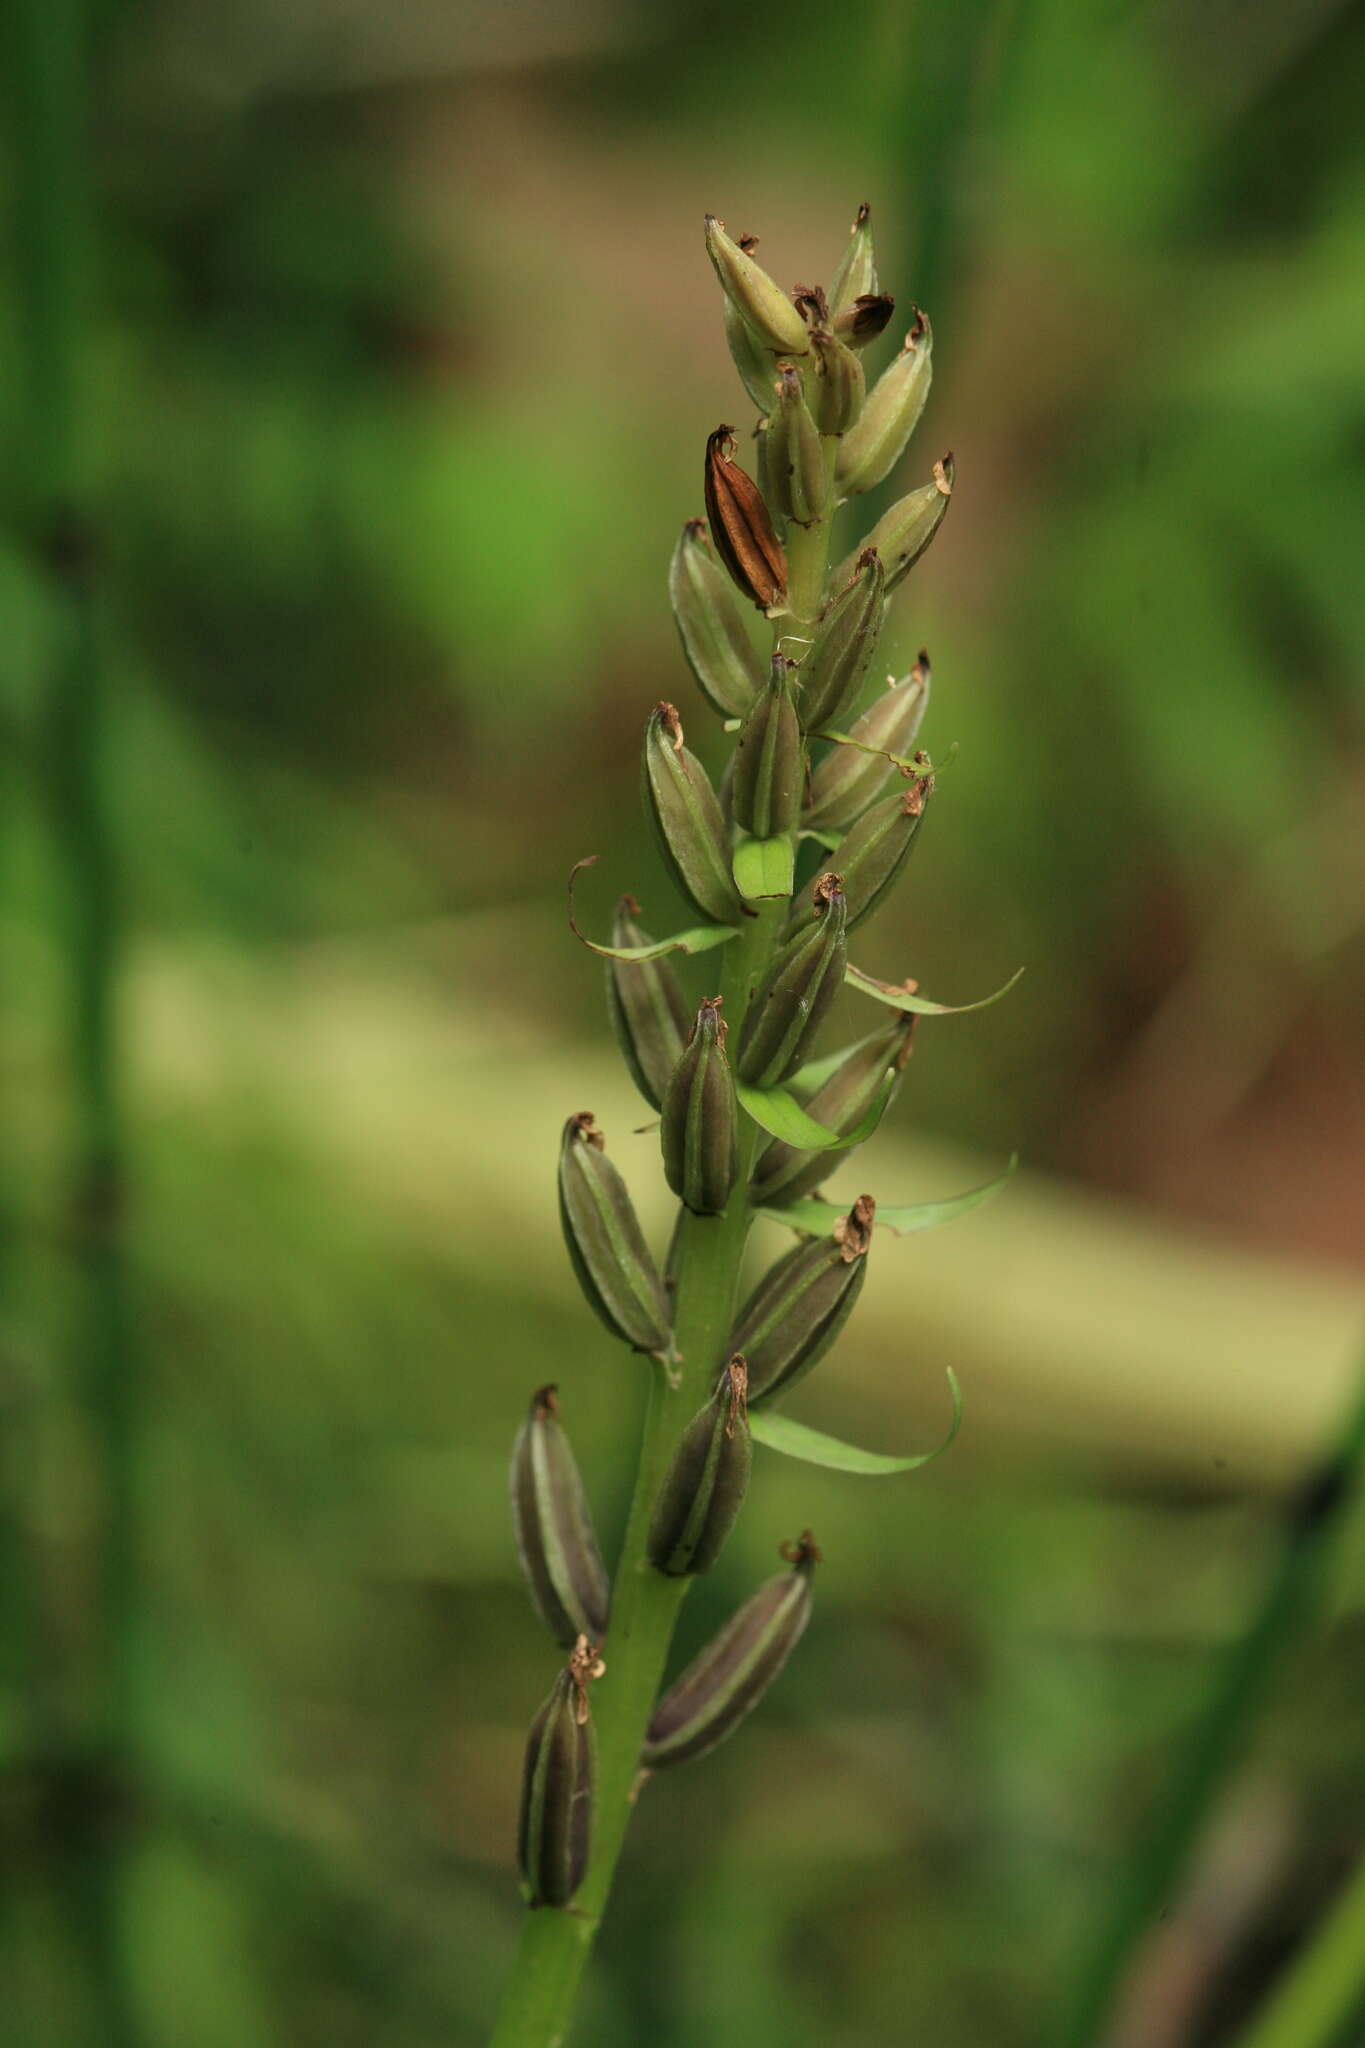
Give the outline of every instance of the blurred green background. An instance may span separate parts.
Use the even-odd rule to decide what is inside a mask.
[[[655,1150],[606,1036],[599,968],[565,930],[564,876],[589,851],[588,916],[631,887],[660,931],[676,911],[635,814],[636,754],[646,707],[671,696],[704,756],[720,737],[682,666],[663,584],[680,521],[699,512],[703,437],[739,405],[700,229],[706,209],[751,232],[780,280],[828,276],[858,202],[872,202],[885,284],[934,319],[936,384],[904,480],[955,451],[953,515],[894,605],[887,665],[933,652],[932,753],[960,742],[910,881],[862,942],[864,964],[962,1002],[1028,967],[1007,1003],[924,1027],[895,1119],[833,1187],[907,1201],[954,1193],[1024,1155],[1008,1193],[944,1233],[881,1245],[852,1331],[796,1404],[806,1417],[887,1449],[933,1442],[959,1372],[967,1421],[949,1458],[905,1480],[866,1482],[762,1456],[741,1532],[685,1613],[687,1654],[808,1522],[826,1550],[813,1625],[783,1683],[727,1749],[650,1786],[580,2024],[592,2048],[1042,2044],[1224,1647],[1254,1609],[1279,1544],[1279,1504],[1343,1411],[1365,1322],[1365,575],[1364,13],[1331,0],[728,7],[636,0],[487,0],[375,10],[348,0],[100,0],[85,86],[64,65],[70,0],[10,0],[0,297],[3,1124],[0,1128],[0,1980],[15,2048],[438,2048],[485,2038],[520,1915],[511,1852],[523,1732],[556,1664],[517,1581],[504,1464],[529,1389],[555,1379],[608,1543],[622,1526],[644,1378],[583,1309],[557,1241],[552,1162],[563,1116],[591,1105],[654,1228],[666,1227]],[[1140,1960],[1109,2048],[1207,2048],[1226,2041],[1358,1857],[1365,1832],[1365,1573],[1358,1511],[1183,1887]],[[112,1108],[90,1026],[111,991]],[[62,243],[90,207],[90,262]]]

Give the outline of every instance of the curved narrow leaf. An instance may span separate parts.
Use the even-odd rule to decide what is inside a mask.
[[[738,934],[735,926],[708,926],[691,928],[646,945],[631,947],[616,947],[595,942],[585,934],[576,922],[573,906],[576,878],[581,869],[596,863],[597,856],[588,856],[576,863],[571,872],[568,885],[569,905],[568,919],[572,932],[586,948],[603,957],[632,961],[650,960],[675,951],[698,954],[723,944]]]
[[[809,1100],[851,1056],[883,1033],[884,1025],[856,1041],[818,1059],[807,1063],[790,1076],[783,1085],[801,1100]]]
[[[996,1003],[1016,985],[1026,970],[1022,967],[1002,986],[986,998],[960,1005],[941,1004],[918,995],[913,986],[907,988],[879,980],[851,965],[846,969],[845,980],[849,985],[891,1007],[917,1015],[935,1015],[958,1014],[983,1009]]]
[[[945,1368],[953,1399],[953,1415],[947,1434],[937,1446],[927,1452],[901,1457],[868,1451],[843,1442],[783,1414],[764,1408],[751,1408],[749,1419],[752,1438],[785,1455],[832,1469],[868,1476],[887,1475],[916,1469],[931,1462],[949,1448],[960,1428],[963,1410],[960,1386],[952,1368]]]
[[[732,870],[736,885],[744,898],[753,899],[791,896],[794,876],[795,842],[791,835],[783,834],[767,839],[743,837],[733,853]]]
[[[783,1142],[803,1151],[842,1149],[862,1142],[874,1132],[887,1105],[896,1077],[890,1069],[869,1111],[855,1128],[843,1134],[831,1130],[817,1121],[782,1087],[757,1089],[735,1077],[735,1088],[740,1104],[762,1129]]]
[[[956,1197],[914,1205],[878,1206],[875,1227],[902,1236],[937,1227],[984,1204],[1003,1188],[1017,1169],[1018,1155],[1014,1153],[1004,1171],[994,1179]],[[846,1207],[812,1198],[781,1208],[764,1208],[761,1212],[774,1221],[804,1233],[826,1235],[846,1212]]]

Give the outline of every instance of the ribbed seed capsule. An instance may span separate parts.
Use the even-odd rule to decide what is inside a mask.
[[[849,1049],[845,1058],[805,1105],[809,1115],[827,1129],[843,1134],[854,1130],[872,1108],[889,1070],[895,1076],[891,1100],[898,1090],[910,1053],[916,1020],[912,1015],[898,1014],[890,1024]],[[806,1152],[775,1139],[757,1160],[751,1183],[751,1198],[755,1206],[778,1208],[798,1201],[815,1191],[832,1170],[829,1152]],[[850,1157],[848,1149],[838,1154],[840,1164]]]
[[[621,1176],[603,1152],[604,1140],[590,1111],[572,1116],[565,1125],[559,1163],[559,1193],[562,1226],[570,1257],[586,1299],[609,1330],[640,1351],[657,1352],[667,1347],[671,1321],[661,1281]]]
[[[860,206],[851,230],[849,243],[835,272],[829,295],[829,308],[835,319],[861,296],[878,293],[879,287],[870,221],[870,207],[865,203]]]
[[[915,307],[914,321],[898,354],[868,393],[864,409],[856,425],[843,437],[837,453],[835,475],[840,496],[847,497],[873,488],[884,480],[903,453],[923,411],[932,380],[932,333],[926,317]]]
[[[753,237],[746,236],[742,247],[727,234],[723,223],[713,216],[705,216],[706,248],[727,298],[760,343],[770,349],[789,354],[805,354],[810,342],[804,322],[790,299],[748,251],[757,245]]]
[[[804,526],[823,516],[829,502],[830,482],[820,435],[805,400],[800,372],[786,362],[779,367],[775,392],[769,391],[770,416],[764,437],[765,494],[774,510]]]
[[[726,717],[742,717],[764,684],[764,660],[750,641],[731,582],[712,552],[703,520],[693,520],[686,523],[670,564],[669,593],[685,656],[701,690],[713,708]]]
[[[857,353],[831,333],[820,329],[811,334],[811,347],[815,358],[814,373],[808,381],[807,401],[820,432],[825,435],[842,435],[853,427],[863,409],[866,385],[864,369]]]
[[[839,861],[847,903],[847,931],[851,931],[873,912],[895,880],[914,843],[933,787],[931,775],[918,776],[901,795],[892,795],[874,806],[859,819],[832,857]],[[804,905],[791,918],[783,936],[789,942],[812,927],[813,913]]]
[[[804,791],[804,756],[801,731],[790,680],[791,666],[779,652],[772,659],[769,684],[747,715],[737,740],[731,801],[733,816],[742,829],[763,840],[793,831],[799,819]]]
[[[567,1650],[582,1634],[597,1642],[606,1634],[610,1605],[610,1583],[601,1558],[582,1481],[558,1413],[557,1389],[551,1384],[537,1390],[514,1445],[510,1474],[512,1507],[519,1558],[536,1608],[553,1637]]]
[[[671,1189],[689,1209],[703,1216],[723,1212],[737,1176],[737,1106],[732,1076],[725,1051],[726,1025],[720,1018],[721,997],[702,1001],[690,1038],[671,1077],[662,1105],[661,1141],[666,1178]]]
[[[859,556],[848,579],[838,579],[835,596],[828,602],[801,666],[799,712],[803,728],[809,733],[836,722],[857,699],[875,654],[884,616],[886,577],[881,558],[871,544]]]
[[[640,961],[608,960],[606,971],[607,1002],[613,1030],[637,1087],[653,1108],[660,1109],[664,1091],[688,1038],[688,1009],[680,984],[668,958]],[[619,899],[612,924],[611,943],[618,948],[650,945],[652,936],[637,922],[641,906],[626,894]]]
[[[766,414],[771,407],[776,358],[772,349],[764,345],[747,325],[732,302],[727,297],[723,309],[724,331],[734,364],[748,395],[761,414]]]
[[[851,1313],[864,1281],[875,1208],[872,1197],[860,1196],[829,1237],[804,1241],[769,1270],[744,1305],[732,1333],[732,1346],[744,1346],[750,1369],[751,1398],[756,1404],[786,1393],[825,1355]]]
[[[793,1568],[770,1579],[741,1606],[657,1704],[647,1730],[640,1762],[653,1771],[706,1754],[733,1732],[759,1702],[781,1672],[808,1623],[811,1607],[811,1577],[820,1555],[809,1530],[794,1544],[780,1547]]]
[[[737,1064],[738,1075],[753,1087],[766,1088],[781,1084],[800,1064],[841,987],[846,965],[845,931],[847,908],[841,876],[828,872],[817,879],[812,893],[813,923],[779,951],[767,976],[754,993],[744,1024]]]
[[[675,706],[661,701],[648,718],[643,755],[643,791],[646,812],[653,826],[663,859],[681,891],[705,918],[717,923],[736,923],[744,913],[733,878],[727,834],[717,797],[703,766],[684,745],[682,723]]]
[[[733,460],[734,440],[732,427],[723,424],[708,437],[704,473],[705,500],[713,542],[720,558],[742,594],[764,610],[784,602],[787,586],[787,563],[762,495],[753,481]]]
[[[876,549],[885,566],[887,595],[899,583],[932,542],[945,516],[952,495],[955,467],[951,453],[934,464],[934,481],[909,493],[889,509],[866,536],[858,553],[848,557],[835,574],[836,583],[853,573],[863,550]]]
[[[655,1505],[646,1548],[650,1563],[668,1576],[681,1576],[705,1571],[715,1563],[737,1517],[748,1484],[752,1450],[747,1414],[748,1370],[743,1356],[733,1355],[723,1371],[712,1399],[684,1429]]]
[[[894,315],[895,301],[888,293],[862,294],[833,318],[832,327],[835,338],[854,350],[862,350],[884,332]]]
[[[908,755],[917,737],[929,697],[930,671],[927,653],[922,652],[910,674],[898,682],[888,677],[888,685],[849,728],[849,736],[860,746],[834,745],[811,773],[809,799],[802,816],[803,825],[816,832],[847,829],[877,797],[891,772],[891,764],[879,752],[864,752],[861,748],[872,748],[903,757]]]
[[[518,1837],[518,1860],[527,1902],[533,1906],[565,1906],[587,1875],[595,1775],[595,1743],[587,1696],[588,1683],[605,1669],[586,1637],[580,1637],[566,1668],[557,1677],[549,1695],[533,1721],[526,1749]]]

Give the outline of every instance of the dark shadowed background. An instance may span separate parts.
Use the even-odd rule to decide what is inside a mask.
[[[812,1628],[781,1685],[729,1747],[650,1786],[580,2027],[591,2048],[1040,2045],[1215,1669],[1274,1568],[1282,1502],[1344,1410],[1365,1325],[1365,516],[1362,512],[1365,15],[1331,0],[751,7],[570,0],[364,8],[354,0],[103,0],[92,9],[88,97],[68,65],[72,1],[23,0],[6,69],[0,341],[0,960],[5,1088],[0,1146],[0,1981],[15,2048],[440,2048],[485,2038],[520,1914],[511,1851],[523,1732],[556,1664],[519,1583],[505,1502],[506,1456],[529,1389],[555,1379],[607,1542],[620,1533],[644,1377],[583,1308],[557,1239],[553,1158],[565,1115],[595,1109],[653,1227],[666,1217],[655,1146],[606,1034],[599,967],[565,928],[566,871],[596,852],[580,901],[598,931],[623,887],[664,931],[677,911],[636,815],[643,715],[670,696],[704,756],[718,736],[677,650],[664,579],[712,426],[748,416],[723,343],[701,215],[753,232],[781,282],[829,275],[858,202],[872,202],[884,282],[933,317],[936,385],[902,475],[955,451],[953,514],[893,606],[887,665],[933,653],[932,753],[958,745],[909,881],[860,949],[868,968],[963,1002],[1028,969],[997,1008],[924,1026],[895,1118],[832,1187],[906,1202],[955,1193],[1024,1158],[1001,1199],[940,1233],[879,1245],[860,1317],[796,1409],[864,1443],[910,1450],[943,1432],[953,1366],[967,1418],[948,1458],[900,1480],[860,1480],[762,1456],[741,1531],[686,1610],[689,1652],[808,1522],[825,1549]],[[1221,2045],[1354,1864],[1365,1832],[1365,1582],[1358,1513],[1138,1978],[1111,2048]],[[109,991],[112,1067],[89,1036]]]

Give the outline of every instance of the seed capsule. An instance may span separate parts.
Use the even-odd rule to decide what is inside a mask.
[[[821,434],[838,436],[850,431],[861,413],[865,397],[865,374],[859,356],[834,334],[818,328],[810,337],[815,359],[815,373],[809,381],[806,399]]]
[[[933,777],[927,774],[917,777],[902,794],[892,796],[875,805],[858,820],[832,857],[839,860],[847,903],[847,931],[851,931],[872,913],[895,881],[916,839],[933,785]],[[812,926],[813,912],[803,904],[792,917],[783,935],[789,943]]]
[[[764,684],[763,658],[750,642],[732,585],[711,551],[704,521],[692,520],[685,525],[670,565],[669,593],[685,656],[701,690],[713,708],[726,717],[743,716]]]
[[[731,801],[734,818],[741,828],[762,840],[793,831],[799,819],[804,791],[804,756],[801,732],[790,681],[790,665],[779,652],[772,659],[769,685],[748,713],[737,740]]]
[[[860,297],[877,293],[879,288],[870,221],[870,207],[865,203],[860,206],[852,228],[850,241],[835,272],[829,295],[830,308],[835,319]]]
[[[715,1563],[736,1519],[747,1488],[753,1450],[747,1416],[747,1365],[742,1356],[734,1355],[723,1371],[713,1396],[682,1433],[656,1503],[648,1536],[647,1552],[650,1562],[669,1577],[704,1572]]]
[[[754,1402],[767,1401],[790,1390],[826,1353],[851,1313],[865,1278],[867,1250],[871,1239],[875,1202],[867,1195],[860,1196],[829,1237],[806,1240],[780,1260],[759,1283],[740,1312],[730,1340],[735,1347],[744,1344]]]
[[[749,397],[762,415],[771,408],[776,359],[775,353],[755,336],[728,297],[723,308],[724,331],[734,364]]]
[[[861,417],[840,443],[836,460],[836,485],[843,498],[867,491],[882,482],[903,453],[924,409],[932,378],[932,334],[926,317],[915,307],[914,320],[901,351],[870,390]]]
[[[862,746],[835,745],[811,772],[809,799],[801,822],[811,830],[830,831],[848,828],[877,797],[892,769],[882,753],[860,751],[863,746],[906,757],[915,743],[930,693],[929,657],[922,651],[910,675],[897,682],[888,677],[888,685],[849,728],[849,736]]]
[[[683,728],[675,706],[661,701],[647,721],[643,758],[643,799],[664,860],[681,891],[705,918],[716,923],[735,923],[744,913],[733,878],[728,841],[720,806],[704,767],[683,744]]]
[[[885,564],[888,595],[931,544],[946,514],[953,488],[955,469],[951,454],[934,464],[934,481],[909,493],[889,509],[866,537],[858,554],[849,556],[834,576],[836,582],[853,573],[863,550],[875,549]]]
[[[791,300],[747,250],[757,245],[752,237],[744,237],[745,247],[732,240],[721,221],[708,214],[705,221],[707,250],[727,298],[757,339],[764,347],[787,354],[803,355],[810,344],[805,325]]]
[[[586,1690],[590,1681],[601,1675],[605,1667],[586,1637],[580,1636],[566,1668],[560,1673],[532,1725],[526,1750],[518,1836],[518,1859],[526,1899],[531,1906],[565,1906],[587,1875],[595,1775],[595,1743]]]
[[[730,1735],[756,1706],[782,1670],[805,1629],[810,1616],[812,1572],[821,1555],[808,1530],[795,1545],[782,1545],[781,1553],[794,1567],[771,1578],[736,1612],[657,1704],[647,1730],[641,1761],[646,1768],[654,1770],[704,1755]]]
[[[725,1046],[728,1026],[720,1019],[720,997],[702,1001],[691,1036],[668,1084],[662,1105],[661,1138],[665,1175],[671,1189],[691,1211],[705,1215],[723,1212],[737,1176],[737,1104]]]
[[[780,365],[775,396],[770,392],[771,416],[764,436],[765,497],[776,512],[805,526],[824,515],[830,497],[830,479],[820,435],[805,400],[800,372],[788,362]]]
[[[807,733],[836,722],[857,698],[875,654],[884,616],[886,580],[882,559],[870,544],[859,556],[847,581],[840,577],[836,595],[828,602],[801,667],[800,718]]]
[[[762,496],[750,476],[731,459],[735,445],[732,428],[722,424],[708,439],[704,475],[705,502],[713,540],[718,554],[740,591],[761,609],[767,609],[786,600],[787,562]]]
[[[745,1019],[737,1066],[740,1077],[754,1087],[765,1088],[779,1084],[798,1067],[842,985],[846,962],[845,930],[847,907],[842,878],[833,872],[821,875],[814,885],[812,923],[778,953],[764,982],[756,990]]]
[[[895,301],[888,293],[861,294],[850,305],[835,316],[832,325],[834,336],[846,346],[855,350],[862,350],[883,333],[894,313]]]
[[[519,1558],[535,1605],[552,1636],[566,1649],[582,1634],[598,1642],[606,1633],[610,1604],[610,1585],[600,1554],[583,1485],[566,1434],[559,1419],[555,1386],[539,1388],[515,1442],[511,1466],[511,1498]]]
[[[606,977],[608,1007],[613,1030],[638,1089],[654,1109],[660,1109],[665,1088],[685,1045],[688,1031],[688,1008],[677,977],[667,957],[643,961],[607,960]],[[618,948],[650,945],[652,937],[637,922],[640,906],[627,894],[619,899],[612,924],[611,943]]]
[[[910,1054],[916,1018],[899,1013],[889,1025],[850,1048],[845,1058],[805,1105],[810,1116],[826,1128],[842,1134],[854,1131],[871,1110],[889,1070],[895,1075],[891,1100],[898,1091]],[[751,1182],[751,1198],[755,1206],[784,1207],[814,1192],[832,1169],[828,1152],[806,1152],[775,1139],[758,1159]],[[851,1155],[846,1149],[838,1154],[841,1163]]]
[[[560,1217],[570,1258],[586,1298],[608,1329],[638,1350],[657,1353],[669,1342],[670,1317],[662,1284],[621,1176],[603,1152],[604,1139],[589,1111],[570,1117],[564,1129],[559,1166]]]

